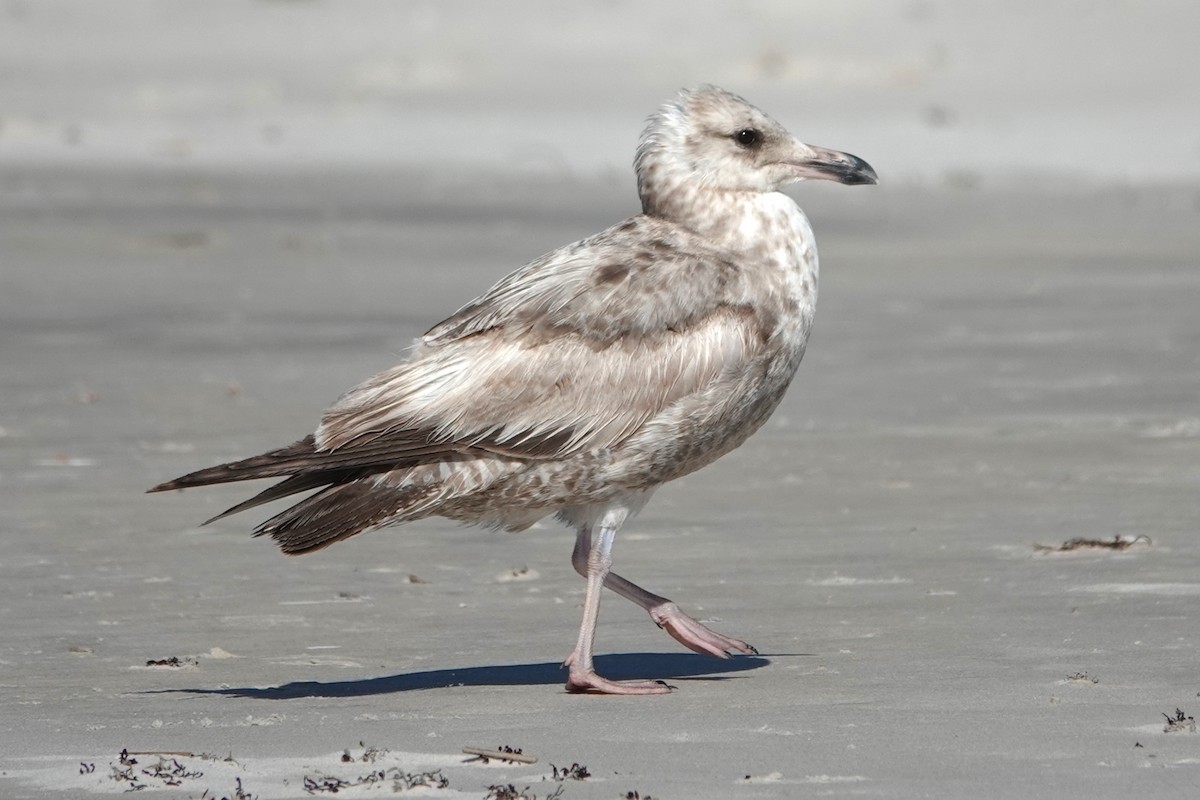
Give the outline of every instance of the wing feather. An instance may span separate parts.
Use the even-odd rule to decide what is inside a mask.
[[[509,276],[427,333],[411,359],[353,389],[326,413],[315,437],[318,451],[384,450],[389,439],[418,441],[429,447],[468,448],[522,458],[558,458],[624,441],[672,403],[744,368],[771,334],[772,318],[741,303],[743,274],[735,263],[687,230],[659,219],[637,217],[593,237],[550,254]]]

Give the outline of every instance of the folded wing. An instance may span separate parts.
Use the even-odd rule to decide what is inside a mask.
[[[455,448],[471,448],[516,458],[561,459],[582,451],[619,444],[672,403],[742,368],[770,334],[770,322],[736,301],[743,294],[738,266],[682,228],[643,216],[540,259],[501,281],[490,291],[429,331],[410,361],[378,375],[346,394],[325,416],[315,438],[321,450],[368,449],[394,437]]]
[[[152,491],[268,477],[290,476],[221,516],[312,488],[329,487],[265,526],[275,536],[282,521],[296,529],[349,503],[361,508],[375,485],[397,484],[396,502],[429,502],[432,490],[408,490],[404,470],[443,463],[448,474],[477,460],[498,459],[509,462],[557,460],[594,449],[617,447],[683,398],[737,383],[771,335],[773,321],[737,299],[746,295],[739,266],[686,230],[661,220],[639,217],[545,256],[500,281],[491,290],[427,332],[410,360],[355,387],[326,412],[316,433],[286,448],[200,471],[156,487]],[[370,525],[389,516],[375,495]],[[313,540],[329,540],[340,512],[328,518],[329,531]]]

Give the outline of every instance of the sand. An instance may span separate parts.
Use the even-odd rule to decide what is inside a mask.
[[[830,6],[811,21],[811,48],[789,36],[801,23],[778,3],[735,16],[711,9],[664,55],[651,56],[627,9],[589,8],[575,21],[539,14],[494,38],[492,12],[423,11],[415,21],[371,4],[263,3],[210,15],[134,2],[131,19],[54,2],[9,5],[0,40],[19,68],[0,73],[7,104],[0,131],[0,798],[76,798],[140,788],[140,797],[387,797],[481,798],[511,784],[518,794],[571,798],[1014,797],[1189,797],[1200,781],[1200,672],[1200,270],[1200,160],[1189,88],[1194,5],[1161,3],[1124,15],[1054,2],[1005,14],[930,1],[885,14],[864,3]],[[684,651],[630,604],[606,597],[597,646],[603,675],[666,679],[678,691],[653,699],[566,695],[559,663],[572,647],[585,583],[570,569],[571,532],[548,523],[515,537],[433,521],[363,536],[308,557],[286,558],[250,535],[257,511],[200,529],[197,523],[247,495],[245,486],[148,497],[145,488],[186,471],[294,441],[345,388],[400,359],[414,337],[516,265],[622,218],[636,208],[628,161],[642,116],[679,85],[708,79],[742,92],[808,139],[867,157],[884,181],[876,190],[807,184],[794,191],[816,227],[823,264],[817,327],[795,385],[766,429],[720,463],[665,488],[616,541],[616,569],[762,653],[721,662]],[[463,747],[518,748],[537,763],[469,762]],[[575,763],[590,777],[558,780]]]
[[[195,525],[245,492],[239,487],[144,497],[146,486],[189,469],[290,441],[348,384],[396,360],[412,337],[509,266],[620,216],[631,194],[617,187],[478,180],[469,194],[422,174],[255,175],[71,172],[12,175],[3,184],[4,293],[0,303],[5,390],[0,491],[8,546],[0,559],[2,796],[71,796],[129,788],[113,776],[121,749],[231,756],[237,764],[186,758],[180,796],[233,796],[235,779],[260,798],[302,795],[305,775],[357,781],[372,765],[340,762],[343,750],[388,749],[387,769],[445,769],[451,786],[429,796],[482,797],[493,783],[552,793],[551,765],[585,764],[592,778],[564,783],[564,797],[791,797],[809,794],[956,797],[987,787],[988,796],[1147,796],[1193,785],[1200,741],[1184,724],[1167,734],[1165,714],[1200,709],[1195,614],[1200,595],[1196,484],[1200,474],[1200,287],[1196,189],[1166,187],[1058,194],[902,189],[850,193],[819,185],[799,190],[821,237],[824,270],[818,328],[796,385],[765,431],[721,463],[666,488],[617,542],[617,567],[719,628],[752,641],[763,655],[720,661],[685,652],[619,597],[605,601],[598,646],[605,675],[665,678],[679,690],[658,699],[568,696],[558,663],[571,646],[584,584],[569,567],[570,532],[549,523],[517,537],[432,522],[367,535],[311,556],[289,559],[247,534],[255,515]],[[462,747],[506,745],[538,757],[536,765],[463,765]],[[390,795],[394,779],[342,791]],[[1078,537],[1109,545],[1046,552]]]

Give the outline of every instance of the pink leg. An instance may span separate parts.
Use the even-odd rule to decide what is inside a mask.
[[[628,513],[623,509],[617,509],[607,513],[601,523],[599,536],[595,548],[590,548],[586,560],[587,590],[584,605],[583,619],[576,647],[564,663],[569,669],[566,691],[578,693],[588,692],[608,694],[660,694],[670,692],[670,686],[658,681],[616,682],[601,678],[595,671],[593,663],[593,646],[601,593],[611,566],[611,549],[617,530]]]
[[[713,631],[679,609],[677,605],[668,599],[649,592],[615,573],[607,572],[602,585],[635,603],[646,611],[657,625],[686,647],[698,653],[727,658],[733,653],[757,654],[758,650],[744,642]],[[580,527],[572,557],[573,566],[582,576],[589,577],[589,558],[591,550],[591,530],[586,527]]]

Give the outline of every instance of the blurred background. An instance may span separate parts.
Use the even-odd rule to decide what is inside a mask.
[[[627,170],[643,118],[678,87],[712,82],[747,96],[806,140],[862,153],[888,183],[999,180],[1162,182],[1200,179],[1199,4],[1186,0],[829,1],[659,2],[368,2],[361,0],[124,0],[120,3],[4,0],[0,12],[0,167],[36,163],[245,166],[402,165],[458,171],[486,170],[575,176]]]

